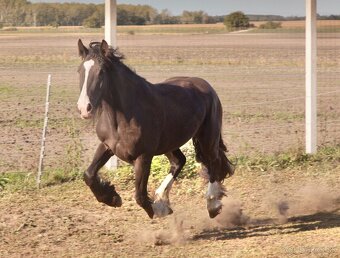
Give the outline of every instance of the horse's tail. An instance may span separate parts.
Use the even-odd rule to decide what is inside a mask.
[[[218,155],[216,159],[215,160],[211,160],[210,156],[206,154],[208,153],[203,152],[204,148],[200,143],[200,139],[196,137],[193,138],[193,144],[195,148],[197,162],[200,162],[204,164],[204,166],[208,168],[208,172],[209,174],[214,173],[214,177],[217,181],[222,182],[225,178],[230,177],[234,174],[235,167],[233,163],[228,159],[226,155],[227,149],[224,143],[221,135],[220,134],[220,139],[218,144]]]
[[[220,134],[219,149],[219,169],[217,169],[216,173],[216,177],[217,175],[219,181],[223,181],[226,177],[230,177],[234,174],[235,168],[234,164],[227,158],[226,153],[227,152],[227,148],[224,143],[221,135]]]

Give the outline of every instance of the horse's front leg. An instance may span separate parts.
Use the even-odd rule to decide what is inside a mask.
[[[152,208],[152,201],[149,197],[147,191],[147,185],[150,172],[151,163],[153,157],[151,156],[143,155],[139,157],[138,157],[134,163],[135,181],[135,191],[136,189],[135,196],[136,202],[145,210],[150,218],[153,218],[154,214],[154,212]]]
[[[152,206],[155,213],[155,217],[163,217],[173,213],[173,211],[170,206],[169,194],[173,184],[178,175],[185,164],[186,158],[179,148],[177,150],[165,154],[168,158],[170,162],[171,167],[169,173],[155,193],[155,200]]]
[[[118,194],[115,190],[114,186],[107,182],[103,180],[98,176],[98,172],[101,167],[106,163],[113,154],[111,150],[103,143],[100,144],[97,149],[92,162],[84,174],[84,179],[87,185],[88,185],[99,202],[101,202],[113,207],[120,207],[122,204],[122,200]]]

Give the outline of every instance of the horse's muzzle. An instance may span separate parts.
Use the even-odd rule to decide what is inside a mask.
[[[87,103],[86,108],[85,108],[82,106],[78,105],[78,109],[80,114],[80,117],[83,119],[90,119],[92,117],[93,105],[92,107],[91,103]]]

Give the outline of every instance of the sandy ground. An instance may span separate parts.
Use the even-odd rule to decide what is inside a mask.
[[[45,187],[40,190],[26,190],[2,193],[0,197],[0,236],[1,240],[0,251],[2,257],[170,257],[339,257],[340,253],[340,187],[339,166],[328,174],[307,170],[303,171],[257,172],[239,173],[224,182],[228,189],[228,196],[224,200],[223,212],[214,220],[209,219],[205,206],[205,186],[200,179],[189,181],[185,180],[175,184],[170,197],[174,214],[166,218],[150,220],[144,211],[134,203],[132,184],[123,185],[115,184],[123,199],[123,207],[115,209],[98,203],[83,182],[78,181],[57,186]],[[157,185],[151,185],[149,189],[153,191]]]

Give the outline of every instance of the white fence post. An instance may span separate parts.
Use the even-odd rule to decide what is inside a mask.
[[[116,35],[117,15],[117,9],[116,0],[105,0],[105,39],[109,45],[115,47],[117,46],[116,39]]]
[[[51,82],[51,76],[50,74],[48,75],[47,84],[46,100],[45,109],[44,123],[43,127],[41,143],[41,148],[39,162],[37,178],[37,187],[40,188],[42,172],[43,167],[43,163],[45,148],[45,140],[47,127],[48,121],[49,101],[50,92]]]
[[[306,77],[306,112],[305,116],[306,122],[306,153],[316,153],[317,149],[317,109],[316,105],[317,99],[316,95],[317,91],[317,23],[317,0],[306,0],[306,59],[305,63]]]
[[[116,0],[105,0],[105,39],[109,45],[110,45],[115,48],[117,47],[116,33],[117,31],[117,9]],[[104,166],[108,169],[116,169],[118,166],[118,160],[116,156],[113,156]]]

